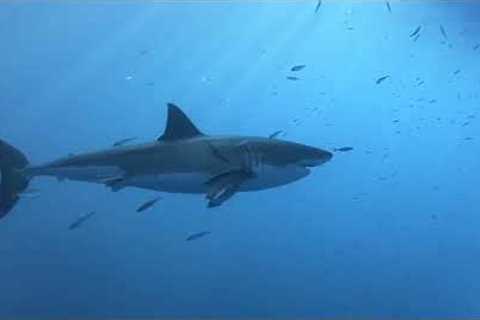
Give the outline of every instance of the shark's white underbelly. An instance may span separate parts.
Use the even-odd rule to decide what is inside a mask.
[[[32,175],[49,175],[54,176],[60,179],[66,179],[102,183],[108,184],[114,182],[117,189],[130,186],[172,193],[206,193],[208,190],[207,182],[215,176],[215,173],[205,172],[181,172],[163,173],[143,175],[126,176],[124,171],[116,167],[97,166],[93,167],[78,167],[52,168],[43,170],[36,172],[31,172]],[[260,168],[255,168],[255,177],[247,180],[239,186],[239,191],[252,191],[272,188],[287,184],[303,178],[309,174],[309,170],[303,167],[293,165],[282,167],[264,165]]]
[[[165,192],[178,193],[206,193],[208,190],[207,182],[216,175],[206,173],[177,173],[137,176],[130,178],[128,184],[130,185],[142,188],[152,189]],[[285,167],[263,166],[263,168],[255,172],[255,177],[244,182],[239,188],[240,192],[252,191],[273,188],[293,182],[302,178],[308,175],[310,171],[304,167],[294,166]]]

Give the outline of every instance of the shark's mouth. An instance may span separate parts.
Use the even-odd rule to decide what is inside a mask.
[[[302,160],[302,161],[298,163],[298,165],[305,168],[309,168],[319,166],[323,164],[329,160]]]

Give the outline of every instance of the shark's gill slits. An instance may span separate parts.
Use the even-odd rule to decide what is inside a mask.
[[[243,168],[249,172],[262,171],[264,164],[263,157],[262,153],[258,151],[255,147],[247,142],[245,142],[240,145],[243,161]]]

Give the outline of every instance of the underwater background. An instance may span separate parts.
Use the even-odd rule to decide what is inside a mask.
[[[2,50],[0,62],[0,137],[20,148],[34,165],[66,155],[111,147],[113,142],[132,136],[148,142],[159,136],[165,125],[167,102],[178,103],[204,133],[267,136],[282,129],[281,138],[327,149],[354,147],[350,152],[336,152],[331,162],[314,170],[308,178],[281,188],[237,195],[220,208],[207,210],[203,196],[167,194],[150,211],[140,214],[134,211],[138,205],[158,195],[154,192],[130,188],[114,193],[99,185],[42,178],[34,180],[31,187],[39,190],[39,196],[22,200],[0,224],[0,318],[43,317],[281,317],[372,317],[391,318],[480,316],[480,222],[478,200],[479,165],[480,3],[468,1],[322,1],[276,1],[79,1],[51,2],[5,1],[0,4]],[[98,213],[77,230],[67,228],[77,217],[93,210]],[[184,241],[190,234],[207,230],[213,233],[196,241]],[[295,65],[306,65],[302,70],[290,71]]]

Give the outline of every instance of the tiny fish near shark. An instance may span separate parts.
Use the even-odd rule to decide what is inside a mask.
[[[336,152],[346,152],[351,151],[355,148],[351,147],[342,147],[338,148],[334,148],[333,151]]]
[[[444,28],[443,25],[440,25],[439,28],[442,35],[445,40],[448,40],[448,37]]]
[[[391,13],[392,11],[391,6],[389,2],[390,1],[386,1],[386,6],[389,12]]]
[[[317,0],[317,3],[315,8],[315,12],[316,14],[319,10],[322,4],[322,0]]]
[[[284,131],[283,130],[279,130],[277,131],[276,131],[273,133],[269,135],[269,139],[274,139],[276,138],[280,135],[284,133]]]
[[[376,82],[377,85],[381,83],[387,79],[391,77],[388,75],[384,75],[386,76],[383,76],[377,79]]]
[[[97,213],[94,211],[91,212],[81,216],[76,220],[69,226],[69,230],[73,230],[79,227],[83,224],[94,215]]]
[[[409,36],[411,38],[416,36],[421,31],[422,27],[421,25],[417,27]]]
[[[124,145],[137,139],[137,137],[130,137],[132,138],[127,138],[117,141],[113,143],[113,146],[116,147]]]
[[[300,71],[306,67],[306,65],[296,65],[292,67],[291,67],[290,71],[295,72],[296,72]]]
[[[161,200],[161,197],[157,197],[144,203],[140,206],[138,207],[136,211],[139,213],[144,211],[152,207],[160,200]]]
[[[298,77],[292,76],[288,76],[285,78],[292,81],[296,81],[300,80]]]
[[[212,233],[209,231],[202,231],[204,232],[199,232],[191,235],[188,237],[187,237],[186,241],[191,241],[196,240]]]
[[[114,191],[132,187],[171,193],[194,194],[203,194],[207,199],[209,207],[217,207],[239,192],[248,192],[273,188],[289,184],[304,178],[310,174],[311,168],[320,166],[331,160],[333,156],[331,152],[302,144],[266,137],[244,136],[223,136],[207,135],[201,132],[178,106],[169,102],[166,127],[163,134],[155,141],[148,143],[119,146],[104,150],[75,155],[39,165],[31,165],[23,153],[4,141],[0,140],[0,169],[2,179],[0,185],[0,218],[6,216],[14,207],[20,198],[20,194],[27,189],[31,179],[43,176],[55,177],[59,180],[73,180],[101,184]]]

